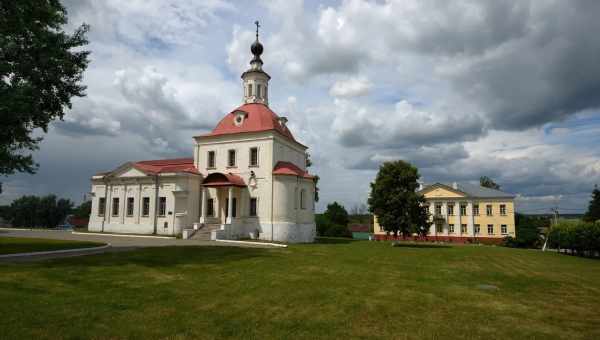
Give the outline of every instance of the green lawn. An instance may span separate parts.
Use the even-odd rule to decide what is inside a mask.
[[[392,247],[386,242],[351,242],[299,245],[276,249],[263,249],[220,247],[165,247],[22,264],[0,264],[0,338],[141,338],[221,338],[268,339],[313,338],[478,339],[600,339],[600,261],[537,251],[485,246],[427,247]]]
[[[101,246],[101,243],[78,241],[56,240],[37,238],[0,237],[0,255],[7,254],[47,251],[81,248],[87,248]]]

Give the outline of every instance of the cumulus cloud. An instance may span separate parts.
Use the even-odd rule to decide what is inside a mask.
[[[373,85],[368,79],[364,78],[349,78],[351,79],[340,80],[336,81],[331,88],[329,92],[331,96],[338,97],[352,97],[363,96],[368,94]]]
[[[483,132],[484,124],[481,118],[474,114],[437,111],[434,107],[430,110],[418,107],[405,100],[400,101],[396,103],[393,111],[362,107],[353,102],[338,100],[337,105],[338,111],[335,118],[333,128],[337,133],[342,144],[349,147],[371,145],[382,147],[401,147],[407,145],[427,145],[448,142],[471,140],[480,136]]]

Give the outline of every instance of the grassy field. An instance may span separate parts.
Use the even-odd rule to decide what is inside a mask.
[[[79,241],[54,240],[35,238],[0,237],[0,255],[31,252],[48,251],[81,248],[88,248],[103,245],[99,243]]]
[[[216,247],[149,248],[132,252],[113,253],[24,264],[0,264],[0,338],[232,338],[281,339],[300,338],[491,339],[600,339],[600,261],[536,251],[484,246],[426,247],[392,247],[386,242],[330,242],[326,243],[294,246],[283,249],[263,249]]]

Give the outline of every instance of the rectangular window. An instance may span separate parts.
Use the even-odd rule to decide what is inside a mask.
[[[258,166],[258,148],[256,147],[252,147],[254,148],[250,148],[250,159],[249,166],[253,167]]]
[[[504,236],[505,235],[508,233],[507,230],[507,225],[503,225],[505,224],[501,225],[501,232]]]
[[[143,198],[142,211],[142,216],[146,217],[149,216],[150,200],[150,198],[149,197],[145,197]]]
[[[159,197],[159,201],[158,214],[160,216],[165,216],[166,212],[166,197]]]
[[[257,198],[253,198],[255,197],[251,198],[250,199],[250,203],[249,207],[250,207],[249,215],[253,217],[257,216]]]
[[[257,86],[257,97],[260,98],[261,96],[261,91],[262,87],[259,83]]]
[[[437,215],[441,215],[442,213],[442,205],[436,204],[435,207],[435,214]]]
[[[134,210],[134,198],[132,197],[128,197],[127,200],[127,216],[133,216]]]
[[[98,203],[98,216],[104,216],[106,207],[106,200],[104,197],[100,197]]]
[[[207,201],[207,216],[214,216],[214,200],[211,198],[210,197]]]
[[[441,225],[436,225],[437,234],[438,233],[442,233],[443,231],[443,226]]]
[[[449,204],[447,207],[447,211],[448,215],[454,215],[454,206],[453,204]]]
[[[480,226],[479,224],[475,224],[474,227],[474,232],[476,235],[480,234]]]
[[[248,95],[249,97],[253,95],[253,88],[252,84],[249,84],[248,87]]]
[[[506,215],[506,206],[505,204],[501,204],[500,207],[500,215],[504,215],[502,216]]]
[[[300,208],[302,209],[306,209],[305,201],[306,191],[307,190],[302,189],[300,192]]]
[[[486,205],[486,215],[488,216],[492,216],[493,211],[492,209],[492,205]]]
[[[215,168],[215,151],[210,151],[208,152],[207,161],[207,167],[210,168]]]
[[[479,206],[480,205],[477,204],[473,205],[473,214],[474,216],[478,216],[479,214]]]
[[[461,224],[461,233],[467,233],[467,224]]]
[[[454,224],[449,224],[449,228],[447,229],[449,229],[449,233],[454,233]]]
[[[467,215],[466,210],[467,210],[467,206],[462,204],[460,206],[460,214],[461,216],[465,216]]]
[[[234,149],[230,149],[229,151],[228,149],[228,166],[231,167],[235,167],[236,165],[236,152]]]
[[[112,216],[118,216],[119,214],[119,198],[113,198],[112,212]]]
[[[489,235],[493,235],[494,233],[494,228],[492,224],[488,224],[487,227],[488,236]]]

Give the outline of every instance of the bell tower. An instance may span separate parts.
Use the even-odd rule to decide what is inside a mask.
[[[270,77],[262,68],[263,63],[260,57],[263,52],[263,46],[259,41],[259,31],[260,25],[258,21],[255,22],[256,28],[256,40],[251,46],[251,53],[253,54],[253,58],[250,62],[250,68],[241,75],[243,82],[244,92],[243,103],[261,103],[268,106],[268,84]]]

